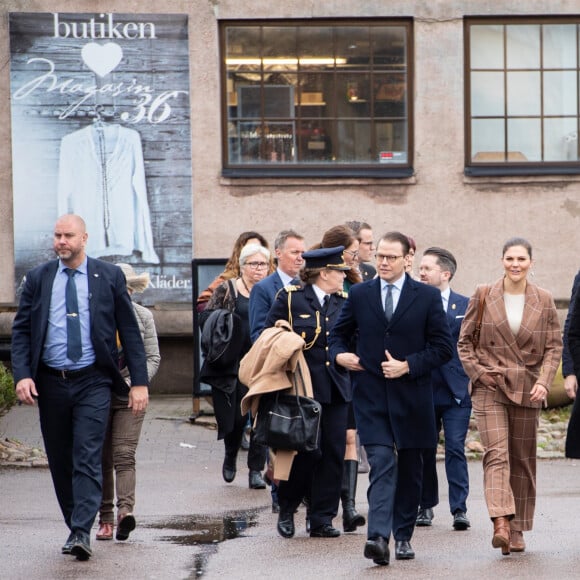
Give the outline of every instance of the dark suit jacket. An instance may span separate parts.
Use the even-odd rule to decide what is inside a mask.
[[[134,385],[148,385],[146,357],[142,339],[128,292],[122,270],[115,265],[89,257],[87,266],[90,310],[91,337],[96,359],[95,364],[112,378],[114,391],[126,396],[128,388],[118,368],[118,350],[116,336],[118,330],[128,368]],[[24,378],[31,378],[36,381],[46,335],[53,282],[58,268],[58,259],[36,267],[27,274],[19,306],[12,329],[12,366],[15,383]]]
[[[367,281],[373,279],[376,275],[376,269],[370,264],[363,262],[359,264],[359,268],[363,281]]]
[[[471,407],[471,402],[468,387],[469,380],[462,366],[456,346],[458,341],[462,322],[470,299],[451,290],[449,298],[447,313],[447,319],[452,336],[454,346],[452,359],[432,372],[435,404],[442,404],[443,401],[457,399],[461,401],[460,406],[465,407]]]
[[[255,342],[264,328],[269,311],[279,290],[283,288],[283,283],[277,271],[276,271],[254,285],[250,294],[249,309],[250,335],[251,341]]]
[[[431,448],[436,446],[437,440],[431,382],[431,371],[450,360],[453,354],[453,345],[439,290],[414,280],[407,275],[397,307],[390,322],[386,321],[381,298],[381,282],[379,278],[353,286],[329,338],[330,357],[334,362],[338,354],[348,352],[353,334],[358,331],[357,354],[365,370],[351,373],[353,385],[353,400],[357,427],[362,444],[395,445],[399,448]],[[385,349],[397,360],[407,360],[410,373],[396,379],[386,380],[382,372],[381,363],[386,360]]]
[[[351,385],[348,371],[333,364],[329,357],[327,346],[328,333],[338,318],[345,298],[342,292],[331,295],[325,316],[311,284],[303,287],[293,286],[287,287],[281,291],[271,308],[266,321],[265,328],[274,326],[277,320],[291,320],[293,330],[303,338],[307,346],[303,352],[311,375],[314,397],[319,403],[328,404],[335,402],[351,402]],[[291,306],[291,317],[289,317],[288,306],[289,297]],[[307,347],[316,337],[311,348]],[[318,325],[319,332],[316,336],[316,330]]]

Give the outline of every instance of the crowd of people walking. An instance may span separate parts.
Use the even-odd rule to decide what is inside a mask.
[[[247,426],[266,420],[260,414],[261,405],[301,381],[301,395],[315,399],[321,411],[315,449],[269,448],[251,432],[247,454],[248,486],[252,491],[270,489],[277,533],[288,540],[296,534],[295,514],[305,506],[307,532],[311,538],[331,539],[367,526],[362,555],[381,567],[390,563],[392,536],[395,560],[414,560],[413,535],[416,526],[431,526],[439,501],[436,448],[443,433],[451,529],[463,533],[471,527],[468,511],[469,484],[465,442],[472,412],[483,443],[484,494],[489,515],[491,544],[504,555],[526,550],[524,533],[532,530],[536,498],[536,448],[539,416],[562,358],[566,390],[575,399],[580,369],[580,275],[576,278],[563,338],[552,294],[531,282],[532,245],[520,236],[506,241],[500,253],[504,273],[498,280],[478,286],[471,297],[460,295],[450,287],[459,265],[451,250],[433,245],[424,250],[416,268],[417,244],[411,236],[395,230],[382,234],[375,243],[373,229],[367,222],[351,221],[328,228],[317,242],[307,247],[304,237],[291,228],[278,233],[271,251],[267,240],[255,230],[239,234],[223,272],[197,298],[203,360],[200,378],[210,385],[219,441],[223,439],[222,479],[230,485],[237,477],[239,453]],[[39,405],[42,432],[59,504],[70,533],[61,551],[85,560],[91,557],[90,532],[99,513],[98,540],[126,540],[135,527],[135,452],[148,399],[148,386],[161,361],[152,313],[131,301],[130,295],[144,290],[149,279],[126,264],[111,265],[85,256],[87,234],[81,216],[67,215],[57,220],[53,245],[58,258],[28,273],[13,328],[13,367],[19,401]],[[580,457],[580,411],[575,406],[568,430],[567,456]],[[358,512],[355,500],[359,474],[368,460],[368,517]],[[334,525],[342,504],[342,530]]]

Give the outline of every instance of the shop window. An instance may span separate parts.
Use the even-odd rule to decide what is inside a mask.
[[[311,20],[286,22],[222,22],[220,29],[223,83],[223,142],[224,176],[295,175],[400,177],[412,175],[411,115],[412,75],[410,70],[411,22],[407,20],[387,21],[372,20],[353,23]]]
[[[579,118],[579,46],[580,18],[536,19],[469,19],[465,20],[466,105],[466,173],[470,175],[501,174],[537,174],[580,173],[578,141]]]

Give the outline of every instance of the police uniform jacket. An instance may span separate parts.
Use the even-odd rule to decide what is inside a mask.
[[[314,398],[323,404],[351,402],[351,385],[348,371],[338,367],[330,360],[327,341],[331,329],[338,318],[343,304],[347,296],[342,292],[331,294],[325,314],[312,285],[296,286],[290,285],[280,291],[269,312],[265,327],[271,327],[279,320],[286,320],[290,322],[294,331],[303,338],[306,344],[304,354],[312,379]]]

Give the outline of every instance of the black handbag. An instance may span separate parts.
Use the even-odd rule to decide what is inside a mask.
[[[294,394],[261,395],[254,431],[255,442],[278,450],[311,451],[318,449],[318,437],[322,408],[320,403],[311,398],[298,395],[295,373],[294,378]],[[304,383],[299,365],[296,372],[304,385]]]

